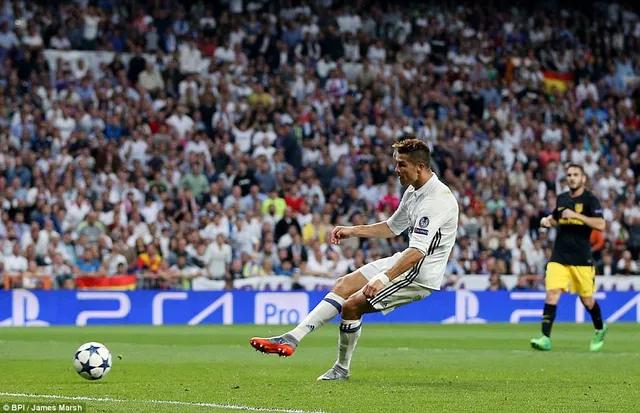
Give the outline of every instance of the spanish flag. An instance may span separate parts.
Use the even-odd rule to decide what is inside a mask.
[[[555,88],[562,92],[566,91],[569,86],[573,84],[574,80],[574,77],[572,73],[567,73],[551,71],[543,71],[545,91],[547,93],[551,92]]]
[[[95,277],[91,276],[79,277],[76,280],[76,285],[79,290],[134,290],[136,287],[136,276],[130,275],[117,275],[119,276],[103,277]]]

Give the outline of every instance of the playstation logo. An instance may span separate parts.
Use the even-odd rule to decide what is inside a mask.
[[[42,320],[38,320],[40,309],[39,301],[36,295],[30,291],[22,289],[12,290],[12,316],[0,322],[0,327],[5,326],[24,326],[28,327],[49,326],[48,322]]]
[[[476,324],[482,324],[486,323],[486,320],[478,317],[480,307],[478,297],[473,292],[465,290],[458,290],[456,292],[455,315],[443,320],[442,323],[447,324],[457,323]]]

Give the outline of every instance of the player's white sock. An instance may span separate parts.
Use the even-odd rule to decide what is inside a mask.
[[[329,292],[325,297],[299,324],[297,327],[289,332],[296,340],[300,341],[308,334],[334,319],[339,314],[342,312],[342,306],[346,300],[333,292]]]
[[[338,346],[338,359],[336,364],[349,371],[352,356],[361,333],[362,320],[346,320],[342,319],[339,328],[340,329]]]

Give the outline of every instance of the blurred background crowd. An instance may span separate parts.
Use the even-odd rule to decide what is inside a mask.
[[[348,239],[340,247],[327,243],[332,226],[373,223],[388,218],[398,205],[403,191],[395,175],[390,144],[408,131],[431,145],[434,172],[453,189],[461,204],[459,237],[446,273],[487,275],[488,289],[504,289],[500,275],[518,275],[518,289],[539,288],[556,231],[539,228],[539,220],[553,209],[557,194],[567,189],[563,166],[570,162],[584,164],[591,190],[602,200],[607,229],[592,236],[598,275],[639,275],[640,233],[640,124],[639,109],[640,21],[633,11],[613,3],[565,9],[557,2],[515,7],[494,2],[452,3],[308,0],[304,1],[146,1],[88,0],[47,2],[0,0],[0,285],[38,287],[44,274],[52,277],[52,288],[74,288],[77,276],[136,274],[142,288],[186,288],[198,277],[225,281],[228,289],[237,278],[272,275],[335,278],[408,246],[406,234],[390,240]]]

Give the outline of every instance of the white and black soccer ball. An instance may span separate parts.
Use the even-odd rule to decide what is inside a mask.
[[[80,346],[75,353],[73,362],[76,370],[79,375],[88,380],[99,380],[108,374],[111,369],[112,363],[112,357],[110,352],[103,344],[96,342],[89,342]]]

